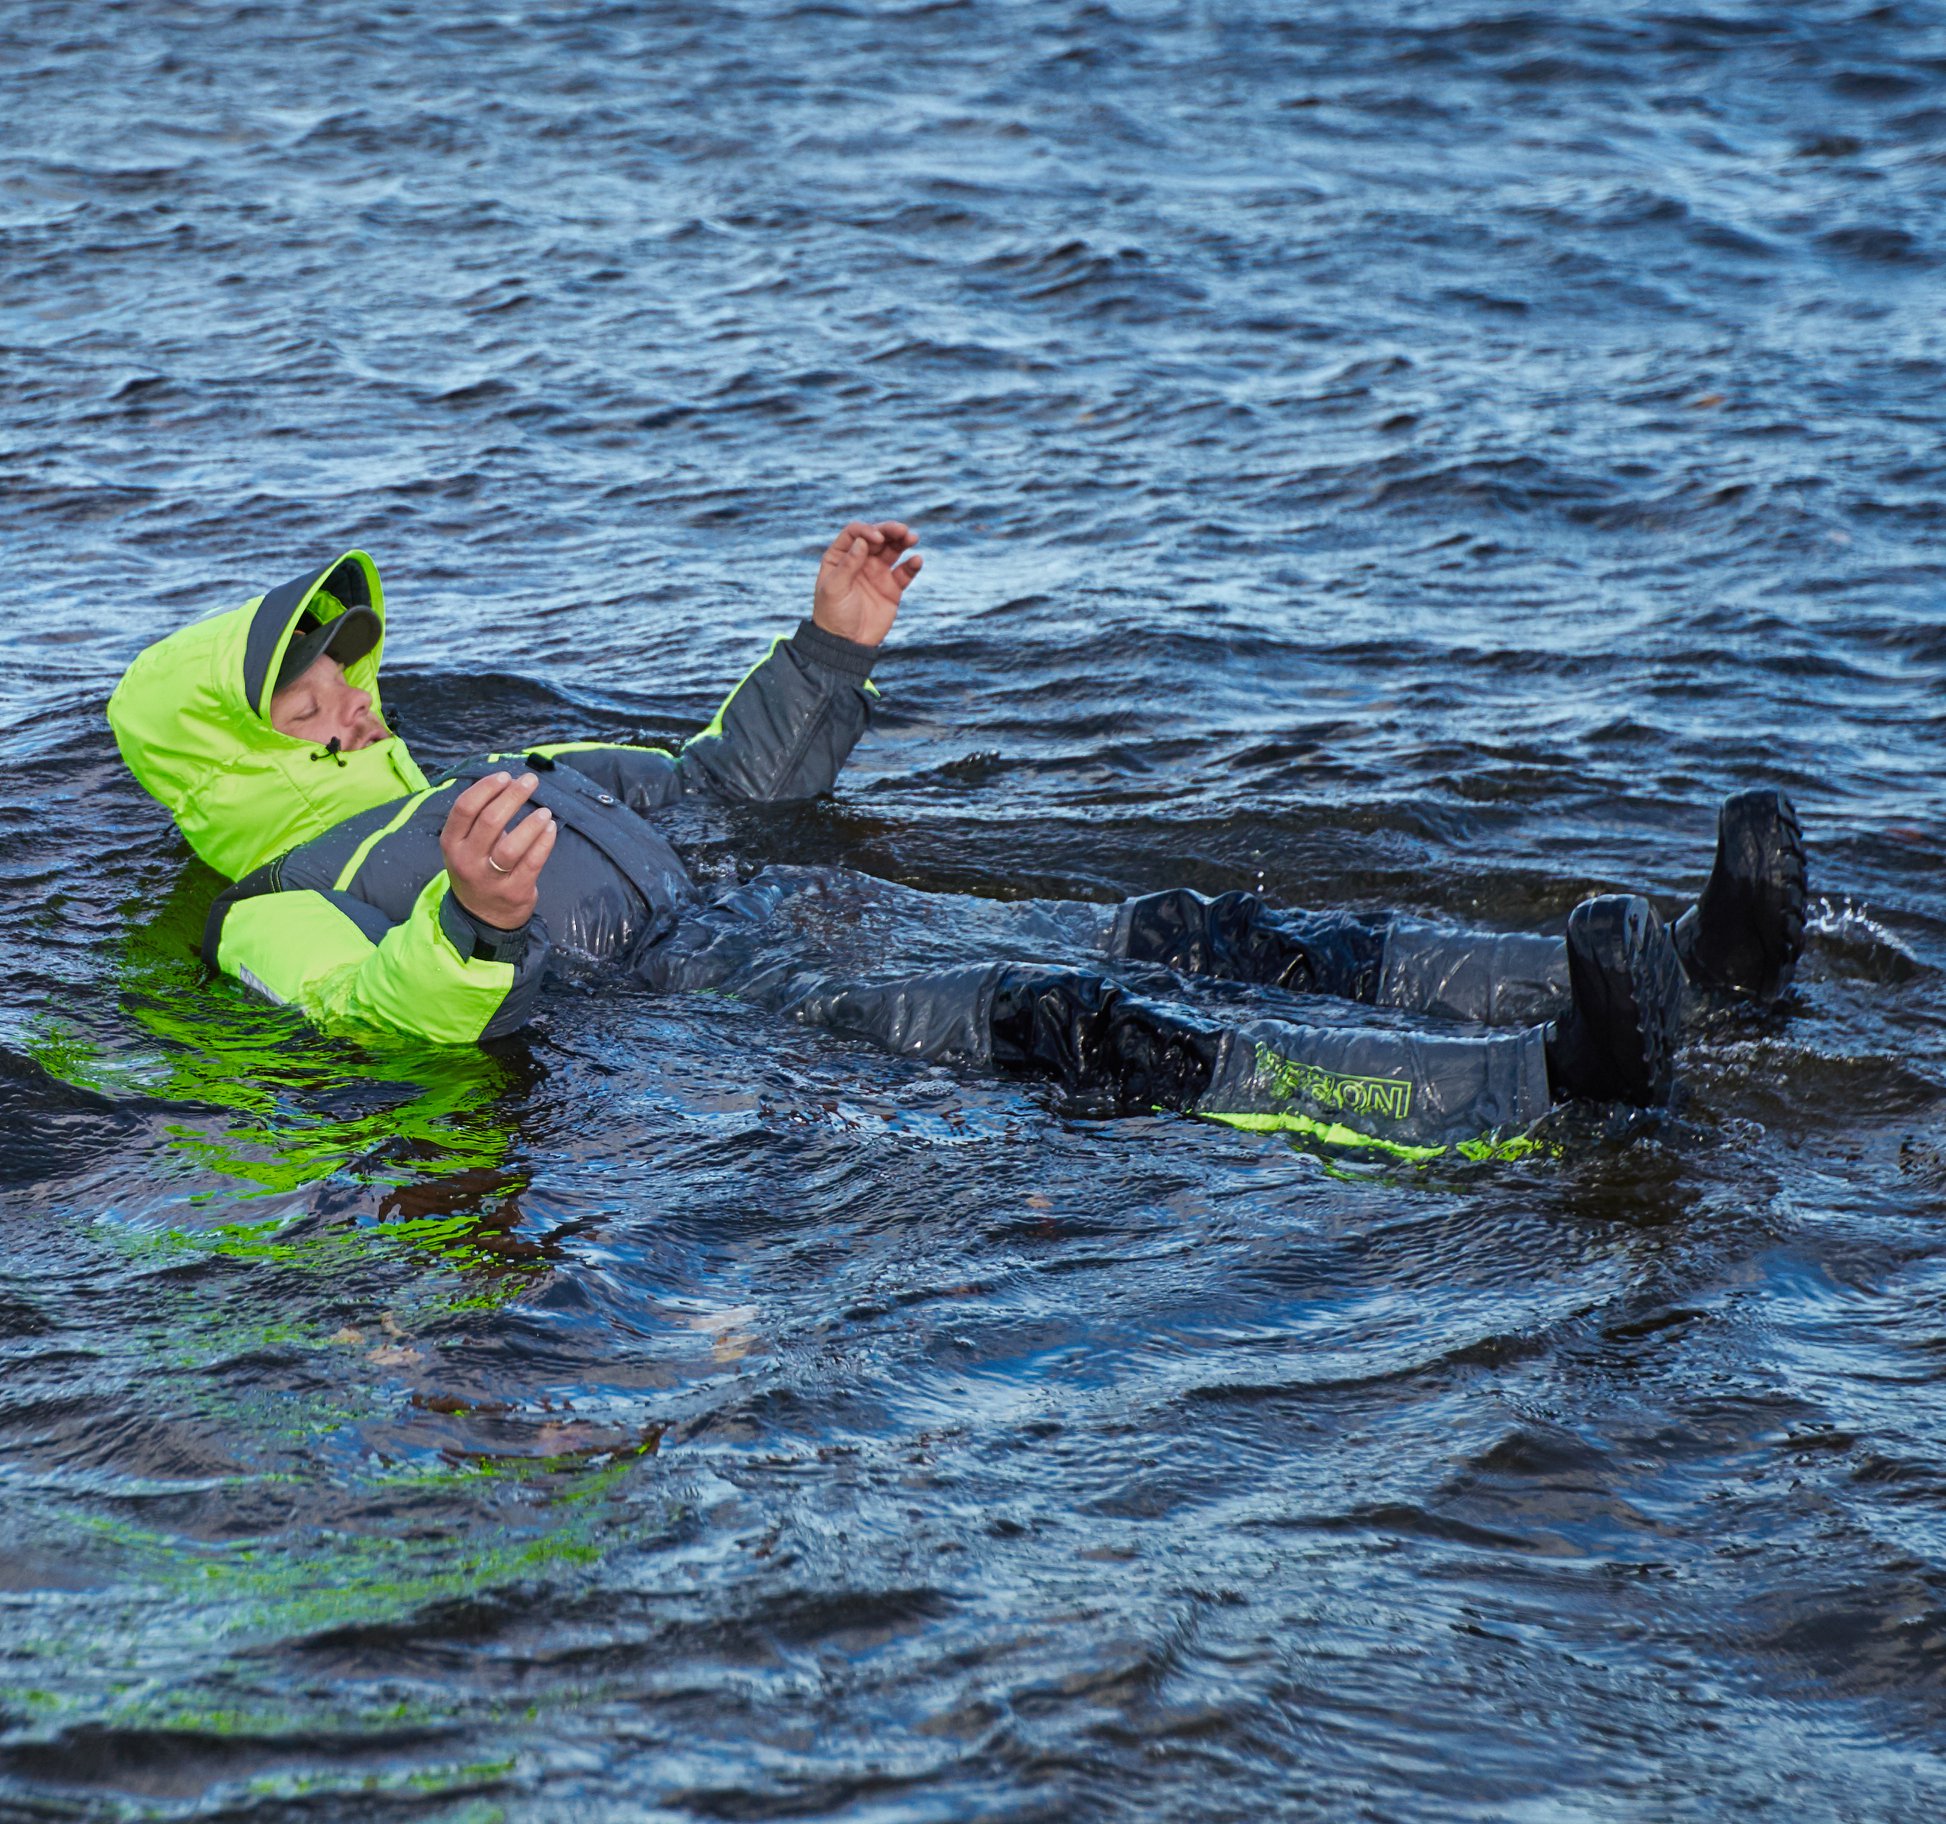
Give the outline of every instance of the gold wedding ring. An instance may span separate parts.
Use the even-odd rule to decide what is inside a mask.
[[[487,865],[497,873],[504,876],[510,874],[511,871],[497,863],[490,854],[486,858]]]

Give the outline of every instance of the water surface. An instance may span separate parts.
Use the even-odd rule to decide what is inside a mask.
[[[10,605],[0,643],[5,1290],[0,1290],[0,1814],[36,1819],[1918,1818],[1946,1804],[1945,792],[1946,12],[1913,5],[1034,4],[449,7],[14,3],[0,12],[0,464]],[[1764,780],[1795,795],[1824,903],[1794,997],[1706,1034],[1666,1119],[1561,1124],[1561,1156],[1481,1169],[1388,1170],[1177,1120],[1081,1121],[1038,1090],[913,1067],[735,1006],[569,981],[526,1040],[485,1053],[360,1052],[201,980],[191,950],[214,885],[119,766],[100,705],[140,644],[360,544],[379,558],[392,615],[390,702],[424,761],[552,736],[680,739],[805,602],[818,548],[856,512],[912,519],[930,556],[881,669],[885,709],[831,802],[725,824],[698,865],[840,862],[893,881],[888,947],[979,946],[1000,901],[1194,886],[1555,930],[1581,895],[1639,887],[1673,913],[1702,879],[1719,795]]]

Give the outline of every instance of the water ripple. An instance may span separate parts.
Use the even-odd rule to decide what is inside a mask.
[[[10,1281],[0,1299],[0,1810],[38,1816],[1181,1817],[1931,1816],[1941,1810],[1940,1219],[1946,1198],[1941,249],[1946,20],[1935,7],[1219,7],[1097,0],[465,9],[21,3],[0,16],[0,363],[11,615],[0,643],[5,1012],[0,1047]],[[1189,885],[1554,929],[1583,893],[1640,887],[1673,912],[1698,886],[1719,794],[1761,778],[1796,794],[1821,896],[1793,1001],[1719,1019],[1690,1047],[1678,1106],[1650,1122],[1562,1117],[1557,1160],[1400,1172],[1171,1121],[1084,1122],[1022,1087],[921,1069],[723,1004],[674,1005],[593,977],[564,982],[532,1033],[491,1053],[363,1055],[201,981],[195,943],[214,886],[119,767],[99,705],[141,643],[355,541],[386,568],[393,707],[425,760],[549,736],[678,741],[803,604],[827,528],[867,509],[917,521],[931,557],[881,673],[886,703],[838,798],[699,837],[702,870],[837,860],[892,882],[859,931],[917,959],[1006,942],[1014,901]]]

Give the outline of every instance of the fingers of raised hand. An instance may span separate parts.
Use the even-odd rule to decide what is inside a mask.
[[[862,556],[881,555],[890,559],[917,544],[917,535],[903,522],[889,521],[873,523],[855,520],[846,524],[834,539],[825,554],[825,562],[854,562]]]
[[[876,529],[862,522],[854,522],[846,525],[836,536],[827,548],[822,562],[852,567],[881,542]]]

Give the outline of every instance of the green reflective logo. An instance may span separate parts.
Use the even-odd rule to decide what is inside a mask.
[[[1260,1042],[1255,1047],[1256,1068],[1267,1077],[1273,1093],[1281,1097],[1302,1097],[1324,1108],[1338,1109],[1395,1120],[1406,1120],[1411,1106],[1412,1084],[1406,1080],[1341,1075],[1278,1054]]]

